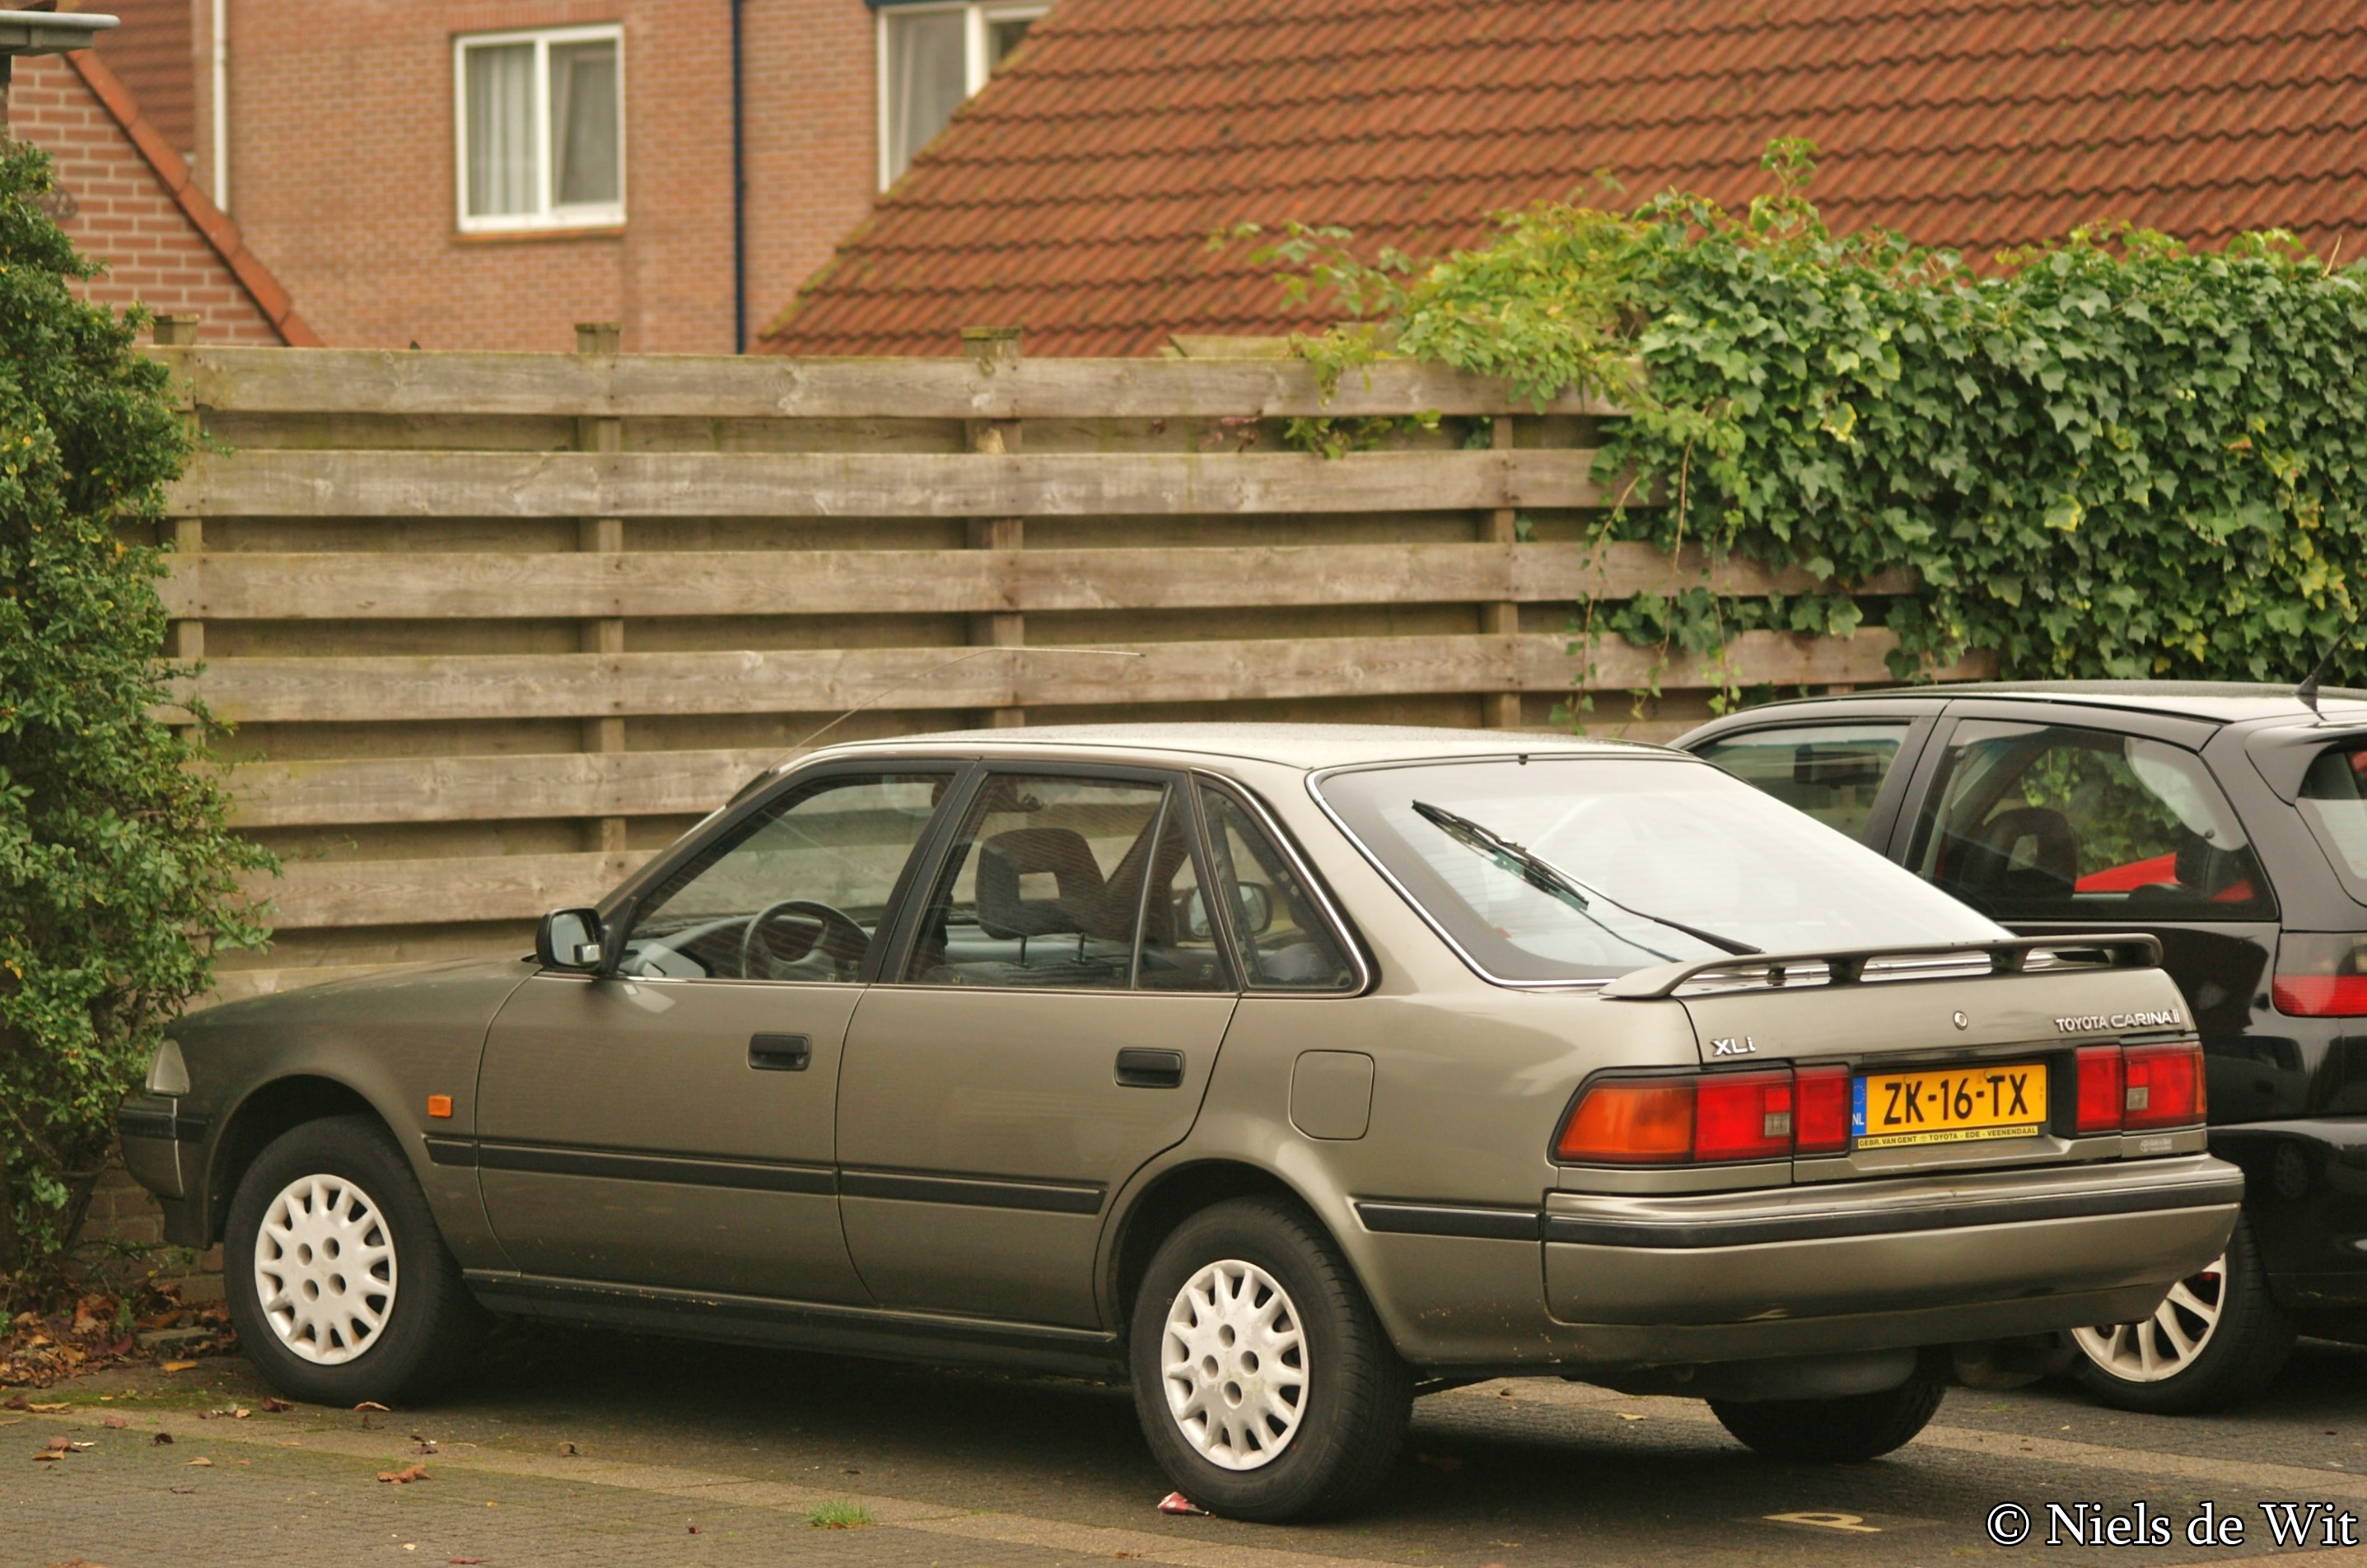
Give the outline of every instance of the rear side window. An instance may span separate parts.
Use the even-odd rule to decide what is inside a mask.
[[[2321,751],[2304,776],[2298,805],[2303,818],[2327,853],[2353,897],[2367,902],[2367,740],[2355,740]]]
[[[2238,821],[2199,755],[2166,742],[2106,730],[1970,720],[1956,727],[1944,751],[1931,801],[1918,823],[1911,863],[1921,875],[1997,919],[2219,920],[2273,917],[2268,886]]]
[[[1717,739],[1696,749],[1697,754],[1746,783],[1851,836],[1863,840],[1876,796],[1898,753],[1909,728],[1905,722],[1802,727],[1758,730]]]
[[[1251,990],[1353,991],[1360,983],[1355,965],[1291,863],[1246,806],[1221,790],[1204,787],[1201,793],[1221,897]],[[1204,931],[1206,917],[1200,915],[1192,924]]]

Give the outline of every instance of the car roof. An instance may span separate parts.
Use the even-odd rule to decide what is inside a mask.
[[[1263,761],[1308,770],[1414,760],[1545,755],[1597,756],[1649,754],[1679,759],[1685,754],[1637,743],[1520,731],[1342,724],[1142,723],[1031,727],[1010,730],[962,730],[886,738],[830,747],[822,755],[1025,753],[1033,750],[1101,754],[1116,760],[1128,756],[1172,764],[1193,756]]]
[[[2224,724],[2284,718],[2311,723],[2314,716],[2290,686],[2238,682],[2094,680],[2089,681],[1986,682],[1879,690],[1804,698],[1768,706],[1813,706],[1829,704],[1854,705],[1903,697],[2043,703],[2072,703],[2172,716]],[[2327,687],[2320,692],[2320,704],[2328,718],[2367,720],[2367,691]]]

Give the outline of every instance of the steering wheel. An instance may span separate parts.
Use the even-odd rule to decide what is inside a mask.
[[[739,966],[742,977],[758,977],[753,968],[762,945],[762,935],[769,924],[784,916],[794,916],[819,928],[805,952],[821,951],[832,960],[837,978],[845,978],[861,964],[872,938],[853,918],[829,905],[810,899],[789,898],[767,905],[748,919],[740,944]],[[767,973],[772,967],[773,954],[765,953]]]

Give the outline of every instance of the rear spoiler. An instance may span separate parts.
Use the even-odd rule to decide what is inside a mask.
[[[1995,942],[1897,946],[1732,956],[1650,966],[1611,980],[1596,994],[1613,999],[1664,999],[1690,982],[1777,988],[1789,985],[1853,985],[1874,980],[1883,983],[1925,978],[1965,978],[1974,960],[1986,960],[1989,976],[2027,973],[2034,969],[2081,968],[2145,969],[2159,967],[2162,949],[2158,938],[2144,932],[2015,938]]]

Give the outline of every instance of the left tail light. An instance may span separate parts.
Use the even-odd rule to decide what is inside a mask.
[[[1789,1157],[1795,1154],[1845,1153],[1849,1143],[1849,1076],[1846,1067],[1832,1066],[1672,1077],[1600,1079],[1587,1089],[1567,1116],[1554,1147],[1557,1158],[1574,1163],[1639,1164],[1718,1163]]]

